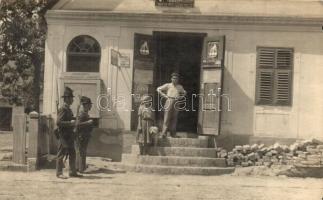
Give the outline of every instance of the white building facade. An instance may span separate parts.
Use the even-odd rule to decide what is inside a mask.
[[[209,0],[195,0],[193,7],[177,7],[158,5],[152,0],[96,1],[95,4],[89,1],[60,1],[47,13],[48,31],[46,46],[43,113],[56,116],[57,103],[65,86],[73,87],[75,94],[88,95],[95,103],[100,95],[104,97],[101,103],[101,110],[94,106],[90,116],[97,120],[98,127],[103,129],[107,128],[129,130],[135,130],[138,99],[133,94],[150,94],[156,98],[156,86],[168,82],[171,71],[179,71],[182,76],[182,83],[189,90],[189,94],[210,94],[205,91],[217,91],[216,101],[220,96],[222,107],[205,99],[196,100],[197,106],[189,103],[191,110],[179,117],[178,131],[235,137],[284,138],[302,139],[312,137],[323,138],[323,70],[323,5],[321,1],[292,0],[288,1],[243,0],[239,1]],[[162,114],[157,114],[159,122],[162,118]],[[107,99],[109,106],[103,103]],[[209,108],[210,104],[217,108]]]

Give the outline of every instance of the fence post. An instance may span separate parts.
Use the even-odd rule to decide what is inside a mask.
[[[30,119],[29,122],[29,137],[28,156],[27,163],[28,167],[28,171],[33,171],[37,169],[38,168],[39,160],[39,118],[39,114],[36,112],[34,111],[29,114]]]
[[[54,133],[55,123],[55,122],[52,116],[50,114],[49,117],[49,139],[48,144],[49,142],[49,148],[48,150],[49,154],[56,155],[57,153],[57,148],[58,144],[57,144],[58,142],[56,137]]]
[[[20,164],[26,164],[26,115],[24,114],[15,114],[14,117],[14,123],[13,128],[14,126],[13,139],[13,162]]]

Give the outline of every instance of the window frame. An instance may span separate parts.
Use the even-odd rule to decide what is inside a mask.
[[[255,105],[260,106],[276,106],[291,107],[293,103],[293,82],[294,64],[295,56],[294,52],[294,48],[290,47],[277,47],[261,46],[257,46],[256,51],[256,74],[255,97]],[[261,90],[260,89],[260,84],[261,78],[260,73],[265,72],[272,73],[270,87],[271,91],[269,95],[271,96],[271,100],[266,102],[264,99],[261,99],[260,94]],[[268,50],[274,51],[274,57],[273,64],[272,68],[260,67],[260,50]],[[288,97],[283,96],[283,98],[288,100],[284,101],[278,98],[278,80],[279,72],[283,81],[287,74],[288,81]],[[285,51],[290,53],[289,62],[289,67],[283,68],[279,68],[277,60],[279,51]]]
[[[68,44],[66,50],[66,64],[65,71],[66,73],[77,74],[81,73],[94,74],[99,74],[100,72],[100,68],[102,57],[102,48],[99,42],[93,37],[89,35],[80,35],[73,37],[73,38]],[[70,60],[70,56],[74,56],[87,57],[95,58],[98,57],[98,63],[97,70],[93,71],[71,71],[71,67],[69,67]],[[81,37],[87,37],[93,40],[98,46],[98,52],[76,52],[70,51],[71,46],[76,39],[80,38]]]

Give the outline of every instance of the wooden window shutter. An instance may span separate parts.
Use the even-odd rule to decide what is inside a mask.
[[[291,75],[291,70],[277,70],[275,76],[275,104],[278,105],[290,105],[291,101],[291,80],[292,82]]]
[[[259,69],[257,73],[257,92],[256,96],[257,100],[257,104],[271,104],[273,101],[273,74],[273,69]]]
[[[275,92],[275,104],[278,105],[290,105],[291,103],[291,95],[292,79],[293,57],[293,50],[291,49],[277,49],[277,59],[276,63],[275,80],[275,86],[274,84]]]
[[[293,63],[293,50],[291,49],[277,49],[277,55],[276,68],[279,69],[292,69]]]
[[[258,51],[258,68],[268,68],[273,69],[275,66],[275,49],[271,48],[259,48]]]
[[[271,104],[273,101],[273,82],[275,62],[275,49],[271,48],[258,48],[257,65],[257,75],[256,80],[257,78],[256,87],[257,85],[256,92],[256,103],[259,104]]]
[[[261,47],[257,49],[257,66],[256,99],[256,103],[262,105],[291,105],[291,99],[292,83],[293,61],[293,49],[286,48]]]

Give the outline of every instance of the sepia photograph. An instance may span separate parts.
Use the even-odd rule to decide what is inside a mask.
[[[0,0],[0,200],[235,200],[323,200],[323,77],[323,0]]]

